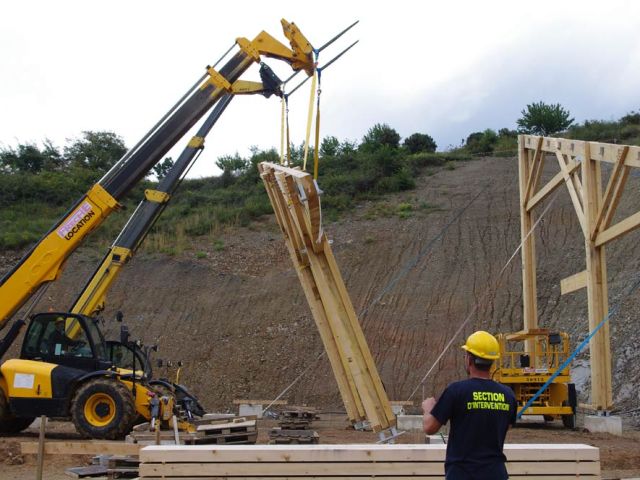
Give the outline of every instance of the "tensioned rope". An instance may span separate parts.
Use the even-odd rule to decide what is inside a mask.
[[[522,248],[526,240],[531,236],[554,202],[557,196],[558,190],[556,190],[544,210],[525,237],[516,248],[498,274],[495,283],[487,288],[482,296],[481,300],[477,301],[465,319],[458,328],[422,379],[411,393],[407,400],[411,400],[419,388],[424,386],[425,381],[432,372],[458,336],[469,322],[478,309],[480,305],[492,290],[498,287],[504,273],[514,258]]]
[[[369,310],[374,305],[381,300],[383,296],[389,292],[392,288],[418,264],[420,260],[430,253],[437,241],[441,239],[445,233],[462,215],[492,184],[488,184],[480,191],[451,218],[439,232],[436,236],[431,239],[426,246],[406,263],[397,275],[388,282],[379,295],[366,306],[361,312],[358,318],[362,318]],[[315,358],[305,370],[300,374],[268,405],[263,409],[263,413],[266,411],[298,382],[327,352],[323,351]]]

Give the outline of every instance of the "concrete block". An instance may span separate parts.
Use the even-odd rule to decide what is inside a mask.
[[[239,416],[246,416],[255,415],[259,419],[263,418],[262,413],[263,406],[254,404],[239,404]]]
[[[404,406],[402,405],[395,405],[391,404],[391,409],[394,415],[398,416],[400,415],[404,415]]]
[[[584,428],[591,432],[600,432],[609,433],[615,435],[622,435],[622,418],[618,416],[603,416],[587,415],[584,420]]]
[[[425,438],[425,442],[423,443],[430,444],[446,444],[448,440],[448,436],[446,435],[426,435]]]
[[[397,415],[397,429],[401,431],[412,432],[423,432],[424,428],[423,423],[423,415]]]

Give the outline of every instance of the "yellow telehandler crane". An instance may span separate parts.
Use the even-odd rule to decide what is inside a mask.
[[[76,303],[76,313],[42,313],[30,317],[19,359],[6,360],[0,367],[0,433],[16,433],[27,427],[36,416],[43,415],[60,418],[71,418],[81,434],[94,438],[116,439],[128,433],[137,417],[151,418],[154,407],[173,409],[171,403],[159,403],[153,388],[143,376],[132,370],[118,369],[109,357],[105,340],[96,320],[77,312],[93,312],[103,297],[101,293],[90,297],[81,296]],[[312,46],[294,24],[282,20],[283,30],[292,48],[287,47],[264,31],[252,40],[238,38],[236,42],[240,50],[218,71],[211,67],[149,133],[114,165],[43,237],[0,282],[0,328],[4,327],[16,312],[34,295],[42,292],[45,285],[58,277],[67,258],[90,232],[97,228],[108,215],[120,207],[120,201],[209,109],[228,95],[257,89],[255,83],[242,81],[240,77],[254,62],[261,63],[261,56],[284,60],[296,71],[301,70],[312,76],[315,67]],[[27,322],[16,320],[0,343],[0,356],[4,355]],[[161,204],[167,192],[148,192],[149,198]],[[112,249],[108,255],[121,255],[124,251]],[[91,278],[99,284],[105,278],[98,275]],[[105,293],[109,283],[97,286]],[[160,412],[158,417],[167,418],[166,412]],[[135,249],[136,243],[133,234],[130,238]],[[190,147],[198,148],[197,141]]]
[[[105,256],[84,286],[68,311],[71,313],[94,317],[104,310],[106,295],[124,267],[137,251],[150,230],[167,206],[179,184],[204,148],[206,137],[236,94],[261,94],[268,98],[272,95],[282,96],[281,81],[266,64],[262,64],[260,70],[261,83],[247,81],[241,91],[223,95],[210,114],[160,181],[156,189],[147,191]],[[202,416],[206,413],[199,401],[185,386],[167,379],[153,377],[153,370],[149,356],[153,348],[143,346],[140,341],[129,341],[128,337],[129,329],[123,324],[119,340],[107,340],[106,345],[108,359],[116,368],[143,371],[148,384],[163,394],[170,394],[187,419],[191,419],[193,415]],[[72,339],[81,333],[80,322],[76,322],[64,333]],[[117,320],[122,322],[122,314],[118,311]]]

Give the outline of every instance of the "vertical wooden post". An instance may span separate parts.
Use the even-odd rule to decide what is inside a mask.
[[[608,297],[605,246],[596,246],[590,234],[596,227],[598,212],[602,202],[602,189],[600,163],[591,159],[589,142],[584,142],[582,172],[584,187],[585,233],[585,241],[589,327],[590,332],[604,319],[608,311]],[[591,374],[592,386],[592,405],[599,410],[610,410],[612,405],[611,361],[609,335],[609,324],[608,321],[590,341]]]
[[[39,441],[38,446],[37,469],[36,476],[36,480],[42,480],[44,460],[45,434],[46,425],[47,421],[47,417],[43,415],[40,418]]]
[[[527,202],[526,193],[527,183],[534,170],[529,159],[530,155],[523,135],[519,135],[518,139],[519,149],[519,180],[520,202],[521,233],[522,249],[521,255],[522,263],[523,305],[523,318],[524,330],[534,329],[538,327],[537,300],[535,242],[534,234],[529,235],[535,222],[531,211],[527,211]],[[532,340],[526,340],[526,351],[533,351],[534,345]],[[535,358],[531,361],[535,363]]]

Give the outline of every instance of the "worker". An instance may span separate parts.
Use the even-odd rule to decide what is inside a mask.
[[[66,352],[71,347],[80,347],[86,345],[86,342],[79,340],[74,340],[66,335],[66,323],[64,318],[60,317],[55,320],[55,329],[49,338],[49,342],[51,346],[51,351],[56,355],[60,355]]]
[[[477,331],[467,338],[465,345],[461,347],[464,351],[464,363],[469,379],[452,383],[444,391],[437,401],[432,396],[422,403],[424,414],[424,431],[428,434],[435,434],[445,423],[450,422],[445,463],[445,475],[447,480],[471,479],[484,480],[500,480],[508,478],[503,451],[504,440],[509,427],[515,423],[517,406],[515,397],[511,389],[492,380],[490,372],[493,362],[499,358],[499,346],[495,337],[484,331]]]

